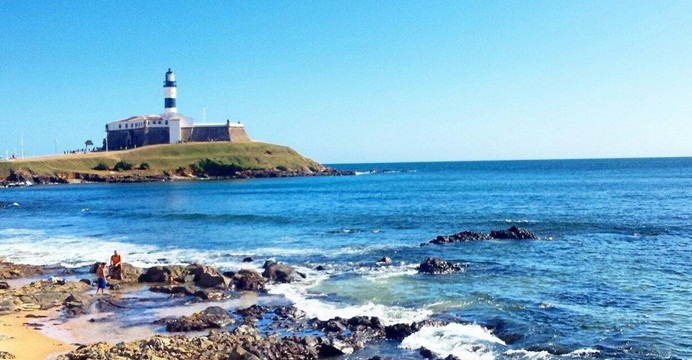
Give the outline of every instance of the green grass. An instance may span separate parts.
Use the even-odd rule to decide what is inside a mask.
[[[136,169],[120,172],[124,175],[131,172],[148,173],[160,173],[164,171],[174,172],[178,168],[187,168],[192,164],[196,164],[201,160],[208,159],[230,164],[234,164],[244,169],[268,169],[285,168],[291,170],[298,170],[306,167],[323,168],[318,163],[302,156],[291,148],[282,146],[259,142],[234,143],[226,142],[216,142],[212,143],[192,143],[155,145],[129,150],[41,157],[19,160],[0,161],[0,177],[6,178],[12,169],[25,169],[37,174],[58,175],[68,173],[88,173],[99,174],[110,173],[110,171],[99,171],[94,169],[100,162],[105,163],[111,170],[116,163],[123,161],[137,165],[145,162],[149,164],[149,169],[143,170]]]

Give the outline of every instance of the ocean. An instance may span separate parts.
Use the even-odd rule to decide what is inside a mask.
[[[691,359],[692,349],[692,158],[643,159],[339,164],[332,167],[359,171],[357,176],[113,184],[63,185],[0,189],[0,256],[17,263],[66,266],[81,271],[96,261],[106,261],[115,249],[122,253],[125,261],[143,267],[161,264],[202,262],[226,270],[260,266],[267,258],[289,263],[307,274],[305,282],[272,286],[267,296],[293,303],[310,315],[325,319],[336,316],[377,315],[387,324],[433,319],[452,322],[446,326],[428,327],[398,343],[384,342],[345,358],[363,360],[377,353],[400,359],[422,359],[416,350],[423,345],[442,357],[453,354],[462,358],[489,359]],[[419,246],[438,236],[466,230],[485,232],[514,225],[534,231],[541,240],[498,240]],[[466,264],[465,272],[442,275],[417,274],[416,266],[429,256]],[[393,259],[390,266],[375,263],[384,255]],[[250,255],[252,263],[241,262]]]

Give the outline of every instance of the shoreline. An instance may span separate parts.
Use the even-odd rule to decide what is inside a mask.
[[[58,339],[50,333],[46,334],[43,329],[39,330],[36,326],[27,325],[27,323],[34,324],[44,324],[49,322],[55,320],[54,316],[59,316],[59,310],[36,310],[4,315],[0,315],[0,352],[6,352],[15,356],[16,359],[33,360],[54,359],[63,354],[67,353],[76,349],[75,345],[69,344]]]

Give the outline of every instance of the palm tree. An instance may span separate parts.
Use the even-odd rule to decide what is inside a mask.
[[[85,145],[87,151],[88,151],[88,147],[91,146],[93,146],[93,142],[90,140],[86,140]]]

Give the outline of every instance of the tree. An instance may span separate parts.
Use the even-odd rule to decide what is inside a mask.
[[[85,146],[88,152],[88,150],[89,146],[93,146],[94,145],[92,141],[90,140],[86,140],[85,145]]]

